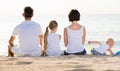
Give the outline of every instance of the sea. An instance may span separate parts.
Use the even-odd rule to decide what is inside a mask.
[[[77,22],[82,25],[86,28],[86,39],[84,47],[87,51],[87,54],[91,54],[89,47],[89,46],[93,45],[91,46],[96,47],[100,46],[96,44],[88,44],[89,39],[90,40],[94,40],[104,42],[108,39],[106,38],[113,38],[115,42],[115,44],[112,49],[115,54],[118,51],[120,51],[120,14],[81,14],[80,21]],[[22,15],[0,15],[0,20],[1,18],[0,23],[0,56],[7,56],[8,52],[7,54],[8,48],[8,43],[13,30],[15,26],[19,24],[23,21],[24,21],[24,19]],[[67,14],[63,14],[47,15],[36,15],[36,13],[32,19],[34,21],[40,24],[42,28],[44,34],[44,32],[47,25],[48,27],[49,22],[52,20],[56,20],[58,24],[58,29],[57,33],[61,35],[62,37],[61,42],[60,40],[60,45],[62,50],[66,50],[66,47],[64,46],[63,35],[64,28],[70,25],[72,23],[68,21],[68,16]],[[19,45],[19,41],[18,38],[16,38],[15,43],[15,45]]]

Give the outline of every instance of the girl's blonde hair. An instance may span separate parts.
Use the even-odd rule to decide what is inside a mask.
[[[47,46],[47,38],[49,33],[49,29],[52,30],[58,26],[57,22],[55,20],[51,20],[53,21],[50,21],[48,28],[47,26],[44,34],[44,49],[46,52]]]

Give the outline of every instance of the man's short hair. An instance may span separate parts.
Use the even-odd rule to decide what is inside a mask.
[[[25,18],[31,18],[33,15],[33,9],[32,8],[28,6],[29,7],[25,7],[24,10],[24,14]]]

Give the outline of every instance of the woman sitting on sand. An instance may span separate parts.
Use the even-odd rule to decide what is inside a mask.
[[[112,50],[112,48],[114,44],[114,40],[111,38],[107,38],[109,39],[105,42],[107,43],[96,41],[88,41],[89,44],[95,43],[101,45],[99,47],[95,48],[94,47],[91,51],[93,55],[106,55],[107,50],[108,51],[113,55],[114,54]]]
[[[47,56],[60,56],[62,53],[62,51],[61,51],[59,43],[60,43],[61,36],[56,33],[58,26],[57,22],[53,20],[53,22],[52,20],[47,28],[46,26],[46,30],[44,36],[44,54],[45,52]],[[49,34],[49,28],[51,30]]]
[[[85,55],[86,53],[86,51],[84,47],[83,46],[85,42],[86,34],[86,32],[85,27],[79,24],[78,23],[79,19],[80,21],[80,14],[78,10],[72,9],[68,16],[69,17],[69,21],[73,23],[72,24],[65,28],[64,31],[64,43],[66,48],[67,46],[67,51],[65,51],[65,55],[73,54],[78,55]]]

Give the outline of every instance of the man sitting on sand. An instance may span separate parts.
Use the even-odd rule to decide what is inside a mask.
[[[25,21],[24,21],[20,24],[15,27],[11,37],[9,41],[8,52],[8,56],[12,56],[13,57],[15,53],[17,56],[40,56],[42,53],[42,48],[41,50],[42,42],[42,30],[40,24],[37,23],[33,21],[31,21],[31,19],[33,15],[33,9],[30,7],[26,7],[25,6],[23,15],[25,19]],[[14,41],[16,37],[17,35],[18,37],[20,46],[19,47],[14,45]]]

